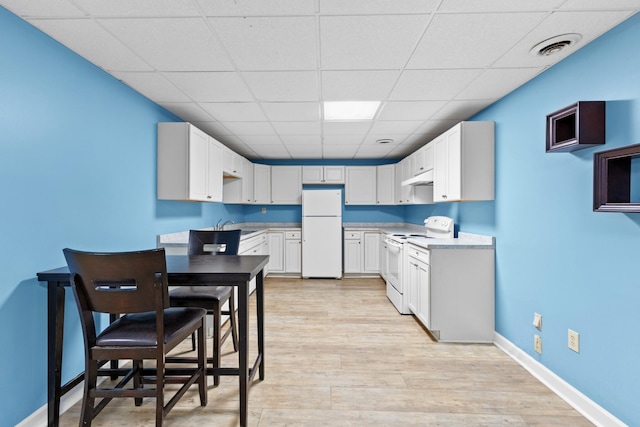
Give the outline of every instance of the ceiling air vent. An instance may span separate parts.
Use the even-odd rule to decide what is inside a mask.
[[[554,55],[574,45],[581,40],[582,36],[576,33],[570,33],[557,36],[543,41],[537,44],[530,50],[530,54],[537,56],[549,56]]]

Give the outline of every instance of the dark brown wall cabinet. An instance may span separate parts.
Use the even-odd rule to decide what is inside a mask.
[[[546,152],[568,152],[599,145],[605,144],[605,101],[581,101],[555,112],[547,116],[546,129]]]
[[[633,165],[640,159],[640,144],[628,146],[594,153],[594,211],[601,212],[640,212],[640,200],[632,200],[632,177],[640,177],[640,171],[634,171]]]

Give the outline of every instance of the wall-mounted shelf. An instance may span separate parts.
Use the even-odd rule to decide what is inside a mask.
[[[547,116],[546,127],[546,152],[569,152],[594,146],[605,144],[605,101],[581,101],[555,112]]]
[[[640,144],[639,144],[594,153],[594,211],[601,212],[625,212],[629,213],[640,212],[640,197],[637,197],[638,189],[632,186],[632,176],[636,182],[640,174]]]

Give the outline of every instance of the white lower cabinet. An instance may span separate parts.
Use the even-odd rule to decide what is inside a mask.
[[[273,275],[290,275],[299,276],[301,273],[301,231],[298,229],[294,230],[274,231],[268,232],[269,250],[270,259],[269,266],[269,272]]]
[[[266,231],[250,238],[241,240],[238,253],[240,255],[270,255],[268,238]],[[263,268],[263,277],[266,277],[269,272],[269,263]],[[254,291],[256,286],[254,277],[250,283],[250,292]]]
[[[408,244],[408,278],[409,308],[439,342],[469,342],[488,343],[493,342],[495,331],[494,308],[494,249],[467,249],[461,248],[431,249],[427,250],[412,244]]]
[[[380,272],[380,234],[376,231],[369,232],[345,230],[344,239],[344,274],[373,275],[378,275]]]

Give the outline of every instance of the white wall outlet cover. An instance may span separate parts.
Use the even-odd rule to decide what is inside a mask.
[[[541,330],[542,326],[542,315],[538,314],[539,313],[534,313],[533,324],[538,330]]]

